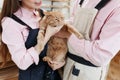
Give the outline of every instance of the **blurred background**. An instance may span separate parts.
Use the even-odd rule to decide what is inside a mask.
[[[2,8],[3,0],[0,0],[0,10]]]

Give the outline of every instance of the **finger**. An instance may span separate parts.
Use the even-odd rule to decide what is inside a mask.
[[[55,63],[51,60],[49,60],[49,63],[53,64]]]
[[[52,64],[48,62],[48,64],[53,70],[53,64]]]
[[[49,64],[50,67],[54,70],[58,69],[57,68],[54,64]]]
[[[52,61],[53,64],[57,65],[61,62],[56,61]]]
[[[60,63],[58,64],[52,64],[51,67],[54,71],[55,70],[60,68],[66,63]]]
[[[63,26],[64,25],[55,27],[55,28],[58,32]]]

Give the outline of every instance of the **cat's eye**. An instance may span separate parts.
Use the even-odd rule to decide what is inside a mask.
[[[50,16],[47,16],[47,19],[50,19]]]
[[[57,21],[59,21],[59,19],[54,19]]]
[[[54,19],[57,21],[59,21],[59,18],[57,17]]]

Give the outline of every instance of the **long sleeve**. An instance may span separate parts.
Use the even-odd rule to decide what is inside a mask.
[[[120,8],[118,8],[112,12],[109,16],[104,23],[103,28],[102,26],[101,32],[99,32],[98,36],[97,36],[98,38],[91,41],[85,40],[86,39],[81,39],[81,40],[76,37],[75,35],[71,35],[71,37],[70,37],[68,42],[71,47],[76,53],[76,55],[78,55],[84,58],[89,61],[98,66],[102,66],[108,64],[110,61],[117,53],[120,49],[120,19],[119,21],[120,15]],[[93,36],[97,35],[95,28],[93,31],[95,33],[91,36]],[[97,28],[99,26],[93,26]],[[103,16],[98,16],[101,17]]]
[[[28,68],[31,64],[35,63],[37,65],[39,61],[39,56],[35,49],[34,48],[34,47],[27,49],[25,47],[25,39],[23,38],[28,37],[22,33],[22,30],[25,29],[26,26],[24,26],[16,22],[10,18],[5,18],[2,23],[3,30],[2,35],[2,39],[5,44],[7,44],[8,47],[11,55],[12,57],[12,59],[19,68],[24,70]]]

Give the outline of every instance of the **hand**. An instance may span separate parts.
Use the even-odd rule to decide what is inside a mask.
[[[56,37],[65,38],[69,39],[68,38],[70,37],[71,33],[67,31],[64,31],[60,30],[59,32],[55,34]]]
[[[56,37],[65,38],[69,39],[67,38],[69,38],[71,34],[68,30],[68,28],[69,26],[70,28],[69,23],[66,22],[63,27],[59,32],[55,34]],[[65,29],[66,29],[66,30],[65,31]]]
[[[44,44],[46,44],[50,38],[50,37],[54,35],[59,31],[60,31],[60,30],[63,26],[63,25],[55,27],[51,26],[48,25],[46,31],[44,40]]]
[[[48,61],[48,65],[54,70],[58,69],[65,65],[65,61],[61,62],[54,61],[50,61],[49,63]]]
[[[35,48],[39,54],[40,54],[42,50],[43,50],[45,45],[44,42],[44,36],[43,32],[39,31],[37,38],[37,43],[35,47]]]
[[[53,27],[54,26],[50,26],[48,25],[47,27],[45,36],[50,36],[50,37],[54,35],[59,31],[60,31],[60,30],[63,26],[64,25]]]

